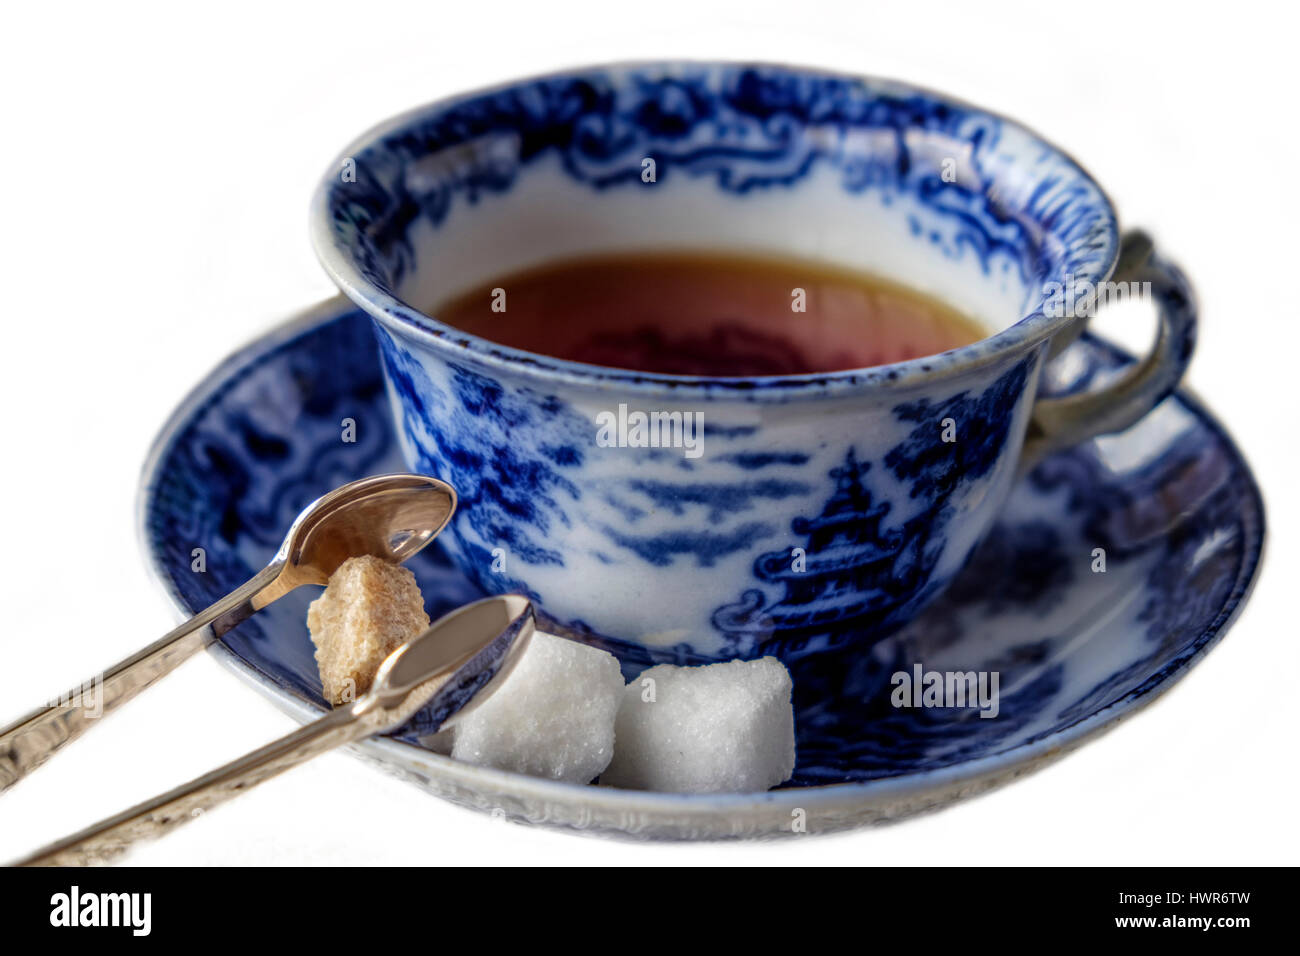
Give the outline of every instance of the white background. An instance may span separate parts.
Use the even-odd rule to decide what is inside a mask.
[[[528,829],[450,807],[345,755],[329,755],[270,783],[130,857],[137,864],[347,863],[878,864],[1295,863],[1297,599],[1297,240],[1296,22],[1287,6],[1102,3],[668,3],[349,3],[57,8],[29,3],[7,9],[0,59],[0,257],[5,293],[0,338],[3,546],[0,550],[0,724],[165,632],[175,622],[139,557],[132,516],[139,466],[167,412],[220,358],[295,310],[333,292],[306,243],[306,206],[315,181],[338,150],[375,121],[434,98],[525,74],[595,61],[664,57],[758,57],[910,79],[1020,118],[1077,156],[1111,193],[1127,225],[1146,226],[1198,284],[1203,327],[1189,382],[1230,427],[1256,469],[1268,502],[1271,542],[1256,596],[1222,645],[1156,706],[1057,765],[993,794],[926,818],[875,831],[762,845],[641,846]],[[0,860],[14,856],[215,766],[291,729],[290,720],[206,656],[191,662],[0,799]],[[1150,316],[1128,312],[1099,320],[1100,330],[1140,350],[1153,334]]]

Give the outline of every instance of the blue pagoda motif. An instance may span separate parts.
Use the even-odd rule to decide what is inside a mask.
[[[843,464],[829,471],[836,488],[817,517],[796,517],[790,528],[807,539],[800,555],[794,548],[765,553],[755,561],[754,572],[760,581],[784,587],[785,595],[765,608],[765,594],[756,588],[745,591],[738,602],[718,608],[712,616],[713,624],[737,645],[754,647],[776,639],[806,638],[829,633],[847,634],[873,628],[885,621],[891,613],[915,597],[928,575],[923,572],[919,543],[914,528],[881,529],[891,507],[888,502],[875,503],[863,479],[871,464],[860,464],[851,448]]]
[[[791,530],[806,537],[802,556],[790,549],[763,554],[755,561],[754,574],[762,582],[783,587],[786,593],[769,606],[765,592],[755,587],[744,591],[737,602],[717,608],[710,619],[739,656],[771,652],[789,661],[796,656],[886,636],[908,616],[907,612],[928,602],[946,581],[931,579],[947,541],[946,526],[956,512],[954,497],[991,473],[1007,440],[1015,408],[1034,358],[1023,358],[980,392],[964,390],[937,402],[927,397],[893,407],[894,417],[911,428],[901,441],[882,456],[881,463],[899,481],[909,486],[908,497],[917,503],[917,512],[892,528],[881,529],[891,507],[887,501],[875,505],[864,478],[871,465],[859,463],[851,447],[842,465],[829,471],[836,487],[818,517],[794,519]],[[935,424],[947,418],[959,423],[961,441],[943,441],[936,437]]]

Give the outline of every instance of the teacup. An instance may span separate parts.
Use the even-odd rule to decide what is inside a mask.
[[[787,660],[846,644],[870,644],[912,618],[950,582],[992,523],[1018,473],[1046,453],[1132,425],[1175,388],[1193,350],[1195,311],[1187,281],[1137,233],[1121,240],[1112,206],[1100,188],[1073,160],[1021,125],[953,99],[893,82],[773,65],[670,63],[585,68],[449,99],[401,116],[361,137],[331,168],[314,199],[312,226],[317,255],[340,288],[373,317],[403,451],[412,469],[451,481],[461,508],[442,541],[461,569],[488,592],[522,591],[535,599],[553,627],[609,646],[628,662],[701,662],[774,653]],[[939,298],[985,324],[993,334],[968,346],[902,363],[833,373],[745,378],[676,377],[581,364],[501,346],[443,324],[417,306],[451,298],[502,274],[587,253],[684,249],[786,255],[879,274]],[[1097,302],[1113,289],[1142,289],[1157,305],[1160,333],[1151,356],[1114,382],[1068,397],[1037,397],[1044,365],[1080,333]]]

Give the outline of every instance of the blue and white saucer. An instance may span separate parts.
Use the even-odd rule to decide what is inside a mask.
[[[1219,424],[1192,398],[1181,391],[1127,433],[1093,442],[1046,460],[1014,489],[1002,518],[952,589],[919,619],[863,656],[826,660],[800,677],[797,768],[792,782],[767,793],[711,795],[662,794],[560,783],[460,763],[401,739],[374,738],[355,747],[358,754],[458,804],[530,822],[646,838],[684,839],[776,835],[805,820],[808,832],[823,832],[895,819],[985,791],[1059,757],[1145,705],[1175,683],[1220,639],[1250,594],[1264,540],[1262,502],[1249,468]],[[241,584],[270,559],[296,512],[325,491],[362,475],[405,470],[392,429],[371,320],[349,303],[335,299],[309,311],[226,360],[181,404],[158,438],[144,469],[139,518],[147,560],[177,607],[187,616]],[[216,657],[300,721],[314,719],[325,709],[304,616],[314,589],[302,589],[245,622],[213,646]],[[890,675],[915,661],[929,670],[1000,673],[999,716],[985,720],[971,707],[897,709],[890,704]],[[1044,387],[1060,393],[1094,385],[1132,360],[1096,337],[1084,336],[1053,363]],[[434,545],[411,561],[434,617],[480,595]],[[204,548],[206,570],[195,571],[194,548]]]

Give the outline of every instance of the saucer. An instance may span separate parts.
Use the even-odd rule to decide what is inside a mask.
[[[1176,682],[1217,643],[1242,607],[1256,576],[1263,539],[1263,505],[1249,468],[1219,423],[1182,390],[1131,430],[1093,441],[1045,460],[1016,486],[1000,519],[954,585],[923,616],[868,651],[818,656],[797,674],[797,766],[791,782],[765,793],[681,795],[574,785],[463,764],[402,738],[372,738],[352,748],[356,754],[457,804],[533,823],[642,838],[707,839],[831,831],[892,820],[988,790],[1056,759],[1152,701]],[[138,515],[147,561],[171,599],[186,617],[243,583],[272,557],[293,517],[310,501],[337,485],[366,475],[406,470],[393,429],[371,320],[348,302],[335,299],[309,310],[223,361],[174,412],[152,448],[143,473]],[[211,647],[219,660],[302,723],[325,711],[305,617],[317,589],[303,588],[244,622]],[[891,677],[920,663],[926,671],[998,673],[998,714],[989,720],[973,707],[894,707]],[[1131,356],[1087,334],[1058,356],[1044,377],[1044,391],[1060,394],[1096,386],[1132,362]],[[436,543],[410,561],[434,618],[482,594],[450,564]]]

